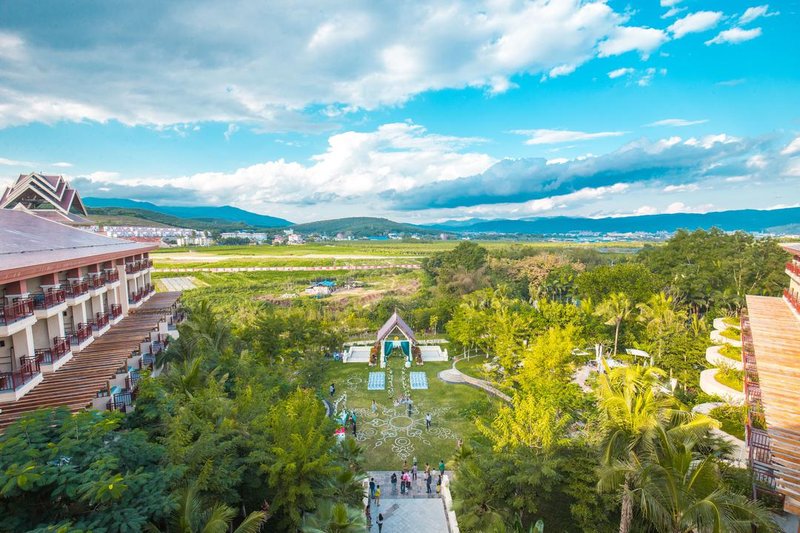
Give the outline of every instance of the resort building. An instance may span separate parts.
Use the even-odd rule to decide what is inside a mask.
[[[743,360],[745,369],[744,385],[747,407],[747,443],[749,450],[749,461],[754,474],[754,495],[771,497],[778,500],[786,514],[784,531],[800,531],[799,519],[800,515],[800,243],[783,246],[793,257],[785,267],[790,279],[789,287],[780,298],[747,295],[746,299],[747,307],[741,315]]]
[[[33,175],[23,176],[2,196],[4,208],[0,209],[0,383],[0,427],[6,417],[16,410],[11,407],[25,402],[27,395],[44,381],[62,382],[43,401],[31,405],[30,409],[46,405],[71,405],[77,409],[88,403],[86,396],[73,397],[71,393],[91,383],[108,383],[109,370],[101,364],[104,360],[114,369],[123,366],[134,349],[143,353],[150,351],[149,344],[142,342],[154,327],[159,328],[153,341],[163,341],[169,327],[158,323],[164,317],[149,317],[145,320],[134,321],[139,327],[123,348],[114,346],[112,351],[95,350],[90,359],[76,365],[78,356],[99,339],[110,334],[128,314],[143,307],[155,292],[151,279],[152,265],[148,253],[158,246],[105,237],[73,226],[85,212],[78,194],[59,177]],[[168,309],[178,297],[176,292],[163,302]],[[71,375],[69,380],[47,378],[55,374]],[[93,397],[98,388],[88,392]]]

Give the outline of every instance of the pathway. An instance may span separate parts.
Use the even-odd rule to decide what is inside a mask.
[[[139,308],[110,328],[108,332],[98,338],[84,350],[76,355],[56,372],[44,374],[43,381],[18,401],[0,404],[0,432],[27,412],[42,407],[67,406],[73,413],[87,407],[96,396],[97,391],[106,386],[114,371],[124,365],[132,350],[138,348],[141,341],[158,323],[164,314],[180,296],[179,292],[155,294]]]
[[[379,531],[376,523],[378,514],[382,513],[384,517],[383,533],[406,533],[416,531],[423,531],[427,533],[445,533],[449,531],[447,516],[443,500],[440,495],[435,493],[435,481],[439,471],[434,474],[432,486],[432,494],[427,495],[422,473],[418,477],[417,481],[412,483],[411,495],[400,494],[399,487],[393,494],[390,481],[392,471],[371,471],[368,476],[374,477],[382,492],[380,507],[371,500],[370,507],[372,518],[372,528],[368,531],[373,532]],[[452,476],[452,472],[446,472],[447,476]]]
[[[224,273],[251,272],[271,271],[284,272],[305,272],[328,271],[361,271],[395,269],[421,269],[420,265],[416,264],[385,264],[381,265],[346,265],[324,266],[289,266],[257,267],[230,267],[226,268],[218,267],[185,267],[163,268],[155,268],[154,272],[201,272]]]
[[[466,384],[481,389],[490,394],[508,403],[512,403],[511,397],[499,390],[486,381],[469,376],[461,372],[455,366],[459,359],[453,361],[453,367],[438,373],[439,379],[447,383],[458,384]]]

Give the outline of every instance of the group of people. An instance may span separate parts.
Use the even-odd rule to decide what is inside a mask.
[[[418,467],[417,458],[414,456],[412,465],[409,470],[407,461],[404,461],[403,467],[398,478],[398,473],[392,473],[390,480],[392,485],[392,493],[396,495],[398,480],[400,483],[400,494],[411,494],[412,490],[412,483],[417,481],[419,472]],[[423,472],[423,478],[425,482],[427,495],[433,493],[432,485],[433,481],[434,471],[430,464],[426,462]],[[438,475],[436,481],[436,492],[440,493],[441,489],[442,479],[445,469],[445,465],[444,460],[440,460],[438,467]]]

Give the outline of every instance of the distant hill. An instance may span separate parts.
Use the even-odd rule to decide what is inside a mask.
[[[220,219],[205,219],[182,218],[145,209],[117,207],[88,207],[89,218],[98,224],[107,225],[132,226],[164,226],[177,227],[216,232],[220,232],[244,230],[254,230],[254,227],[244,223]]]
[[[242,224],[244,228],[273,228],[291,226],[291,222],[281,218],[258,214],[230,206],[215,207],[211,206],[161,206],[150,203],[127,199],[87,197],[82,199],[87,207],[100,208],[123,208],[145,210],[172,216],[182,219],[194,219],[202,221],[217,221],[222,220]]]
[[[473,219],[466,224],[457,221],[440,223],[428,226],[442,230],[475,233],[544,234],[562,234],[572,232],[596,232],[600,233],[617,232],[673,232],[679,229],[691,229],[716,227],[728,231],[741,230],[751,232],[789,232],[800,224],[800,207],[770,210],[737,210],[714,212],[702,214],[684,213],[600,218],[596,219],[573,217],[545,217],[515,220],[487,220]]]
[[[405,223],[395,222],[389,219],[373,217],[353,217],[318,221],[293,225],[291,229],[303,233],[316,233],[333,236],[340,232],[356,237],[383,236],[389,233],[399,233],[429,235],[437,234],[442,231]]]

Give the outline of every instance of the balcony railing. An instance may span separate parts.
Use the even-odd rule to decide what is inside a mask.
[[[786,263],[786,270],[787,270],[795,275],[800,277],[800,265],[790,261]]]
[[[35,358],[38,363],[43,364],[53,364],[65,356],[70,351],[69,340],[65,337],[55,337],[53,340],[53,348],[37,349],[35,351]]]
[[[4,392],[9,391],[14,391],[20,388],[35,378],[40,372],[40,368],[39,363],[32,358],[26,357],[21,359],[24,361],[16,371],[12,372],[0,373],[0,391]]]
[[[794,295],[788,290],[784,289],[784,296],[797,313],[800,313],[800,297]]]
[[[107,410],[117,410],[126,411],[128,407],[132,405],[136,398],[136,391],[125,391],[113,394],[107,405]]]
[[[137,303],[141,300],[144,295],[143,291],[140,289],[130,295],[129,299],[129,303]]]
[[[106,283],[110,284],[119,281],[119,272],[115,270],[108,270],[105,275],[106,281]]]
[[[61,286],[65,292],[67,297],[77,297],[88,293],[89,287],[88,282],[83,281],[79,282],[68,283]]]
[[[122,314],[122,306],[118,304],[111,304],[110,307],[110,313],[112,318],[115,319],[121,316]]]
[[[92,336],[92,328],[91,324],[85,323],[79,323],[75,332],[71,336],[71,340],[72,344],[80,344]]]
[[[97,313],[94,324],[95,328],[99,330],[105,327],[109,324],[110,317],[109,314],[101,313]]]
[[[126,263],[125,268],[126,274],[133,274],[139,272],[141,269],[141,264],[138,262],[133,262],[131,263]]]
[[[18,298],[11,303],[3,305],[0,309],[0,325],[8,325],[33,315],[34,311],[34,306],[33,299],[29,298]]]
[[[64,290],[60,289],[49,289],[42,293],[35,294],[33,297],[35,309],[40,310],[49,309],[65,302],[66,294]]]
[[[99,289],[104,287],[106,282],[105,274],[101,274],[96,276],[91,276],[88,282],[91,289]]]

